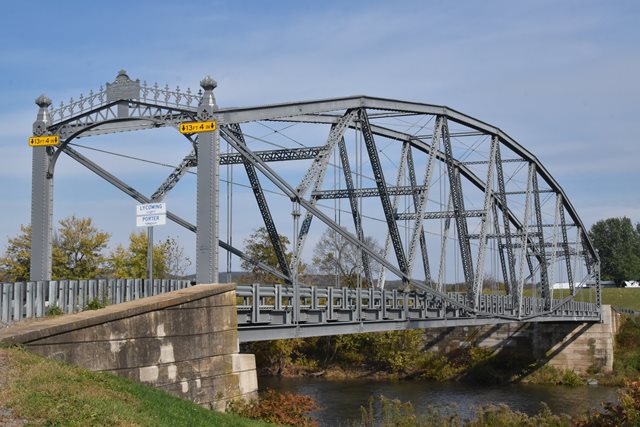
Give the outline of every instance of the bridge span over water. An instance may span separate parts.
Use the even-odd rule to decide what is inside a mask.
[[[516,322],[598,322],[601,318],[601,308],[595,304],[566,298],[557,300],[551,310],[545,310],[544,299],[525,296],[519,310],[509,296],[484,294],[479,297],[479,311],[469,310],[468,293],[448,292],[442,298],[417,290],[409,290],[320,286],[252,285],[235,285],[237,330],[239,341],[243,342],[356,333],[461,326],[477,326]],[[138,280],[73,280],[8,283],[0,283],[0,322],[7,324],[19,322],[25,319],[44,317],[50,308],[56,306],[66,313],[83,312],[91,301],[110,306],[194,287],[189,280]]]
[[[239,258],[281,285],[238,286],[238,324],[242,340],[306,336],[462,324],[482,324],[517,321],[592,321],[600,319],[599,259],[579,215],[560,185],[532,152],[536,141],[528,141],[525,147],[499,128],[445,106],[365,96],[357,96],[246,107],[219,107],[213,93],[218,84],[208,76],[202,80],[199,92],[133,80],[122,70],[113,82],[56,107],[44,94],[36,100],[39,110],[33,126],[33,137],[50,138],[60,144],[33,147],[31,281],[43,283],[51,279],[51,252],[55,172],[60,156],[67,156],[139,203],[167,202],[167,219],[196,234],[196,283],[219,283],[220,247],[224,252],[228,272]],[[173,170],[159,179],[157,190],[148,195],[90,158],[96,152],[116,156],[114,138],[135,142],[135,132],[164,128],[181,143]],[[334,264],[335,286],[304,286],[303,266],[317,255],[312,245],[323,239],[331,243],[328,253]],[[265,228],[275,261],[253,258],[235,245],[248,231],[246,225]],[[172,211],[172,197],[191,173],[196,179],[195,219]],[[554,299],[552,283],[569,282],[569,295]],[[578,288],[588,289],[588,302],[573,301]],[[401,282],[400,290],[389,290],[389,279]],[[341,270],[341,262],[351,262],[348,274]],[[289,250],[284,235],[293,243]]]

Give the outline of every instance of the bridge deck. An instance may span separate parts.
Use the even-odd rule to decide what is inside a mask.
[[[253,285],[236,286],[238,331],[241,342],[287,338],[425,328],[494,324],[512,322],[596,322],[601,320],[601,310],[597,304],[575,301],[569,298],[554,300],[550,310],[544,311],[545,302],[542,298],[524,297],[521,306],[515,305],[512,297],[504,295],[480,295],[478,310],[473,309],[467,293],[432,294],[422,291],[338,288],[322,286]],[[29,318],[45,316],[49,308],[56,306],[65,313],[82,312],[91,301],[112,305],[190,287],[189,281],[128,280],[74,280],[9,283],[0,283],[0,322],[7,324]]]
[[[424,328],[481,325],[514,322],[600,322],[600,308],[595,304],[567,299],[555,300],[551,310],[545,311],[543,298],[525,297],[520,310],[514,306],[512,297],[503,295],[480,295],[480,309],[476,311],[470,308],[467,294],[449,292],[446,300],[426,292],[372,289],[354,289],[312,286],[298,287],[253,284],[237,286],[239,338],[241,342],[275,339]]]

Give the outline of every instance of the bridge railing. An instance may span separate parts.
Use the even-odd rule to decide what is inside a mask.
[[[115,304],[186,288],[191,285],[190,281],[184,280],[155,280],[151,281],[140,279],[106,279],[102,280],[70,280],[4,283],[0,283],[0,321],[6,324],[29,318],[43,317],[56,306],[64,313],[72,313],[85,310],[90,302],[95,301],[102,305]]]
[[[425,292],[411,291],[353,288],[342,288],[311,286],[294,288],[289,286],[252,284],[254,285],[237,285],[238,326],[282,326],[298,324],[311,324],[343,322],[357,322],[395,320],[431,320],[477,318],[530,318],[534,317],[538,320],[549,320],[559,318],[582,320],[599,320],[600,311],[596,304],[577,301],[567,301],[550,311],[545,309],[545,302],[543,298],[523,297],[522,308],[519,314],[510,296],[502,295],[480,295],[479,315],[460,306],[471,306],[467,293],[447,293],[448,297],[459,305]]]

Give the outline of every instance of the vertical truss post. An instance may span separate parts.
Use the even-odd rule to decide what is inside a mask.
[[[596,258],[594,267],[595,271],[594,271],[596,291],[596,306],[599,311],[601,316],[601,272],[600,268],[601,264],[599,259],[597,259]]]
[[[354,184],[344,138],[341,138],[339,144],[339,151],[345,179],[346,186],[349,193],[349,201],[356,231],[356,235],[359,240],[364,243],[364,235],[361,216],[358,207],[357,200],[354,194]],[[373,286],[369,258],[367,254],[364,251],[360,250],[364,273],[369,286],[371,289]]]
[[[254,166],[249,159],[243,156],[242,161],[264,223],[268,234],[275,252],[279,267],[283,274],[289,278],[291,278],[291,273],[286,259],[286,255],[278,232],[257,174]],[[238,124],[229,124],[228,128],[234,135],[237,142],[246,148],[246,143],[240,125]],[[291,284],[291,279],[286,282]]]
[[[218,228],[219,220],[218,215],[219,199],[219,130],[217,126],[215,131],[200,133],[197,154],[198,159],[197,176],[197,217],[196,254],[196,282],[199,284],[218,283]],[[211,77],[207,76],[200,83],[204,91],[198,110],[198,119],[203,120],[213,120],[217,107],[213,92],[217,84]]]
[[[42,281],[51,280],[52,258],[51,248],[52,236],[53,176],[48,176],[51,153],[50,147],[33,147],[32,158],[31,228],[30,281]],[[51,122],[48,108],[52,101],[43,94],[34,101],[39,108],[36,120],[33,125],[33,135],[38,136],[44,135],[47,131],[47,127]]]
[[[529,241],[528,234],[530,218],[531,204],[531,196],[535,170],[535,165],[531,162],[529,165],[525,203],[525,208],[523,222],[523,227],[521,241],[521,251],[519,259],[519,271],[517,292],[515,293],[516,303],[514,305],[517,309],[519,318],[523,316],[522,308],[523,302],[523,295],[524,285],[526,278],[524,272],[524,268],[527,256],[528,246]]]
[[[537,172],[534,172],[533,181],[533,192],[535,216],[537,226],[539,249],[538,261],[540,266],[541,295],[544,301],[544,309],[548,311],[551,307],[552,293],[548,275],[547,262],[543,228],[541,206]]]
[[[505,237],[505,243],[507,254],[508,268],[509,276],[504,275],[505,286],[507,293],[513,295],[516,287],[517,280],[515,272],[515,260],[511,236],[510,221],[508,213],[509,212],[507,204],[506,189],[501,157],[500,146],[498,145],[496,152],[496,171],[498,187],[498,196],[500,201],[503,220],[503,225]],[[500,253],[503,249],[500,246]]]
[[[580,228],[576,226],[576,239],[574,249],[574,260],[573,269],[574,275],[578,270],[578,264],[579,262],[582,243],[581,244],[582,238],[582,233]],[[572,291],[572,295],[575,296],[576,292],[575,286],[571,287]]]
[[[410,273],[411,273],[416,254],[417,244],[420,239],[421,243],[424,239],[423,226],[424,215],[428,198],[436,159],[436,155],[439,151],[440,140],[440,136],[442,128],[442,117],[437,117],[433,132],[432,143],[429,152],[429,159],[425,173],[423,183],[425,190],[421,193],[419,197],[414,193],[414,203],[417,216],[416,217],[409,246],[408,267]],[[425,258],[425,280],[428,282],[430,278],[428,264],[428,260],[425,252],[422,253]],[[413,163],[412,158],[410,164],[412,167]],[[426,244],[423,249],[426,251]],[[410,167],[410,171],[414,168]],[[415,186],[412,181],[412,186]],[[409,162],[409,158],[406,160]]]
[[[425,281],[428,285],[431,281],[431,275],[427,247],[424,232],[421,232],[419,236],[419,240],[422,258],[423,267],[425,275]],[[415,189],[417,186],[417,182],[414,163],[412,153],[411,147],[410,145],[407,154],[407,161],[410,183],[411,186],[414,190],[413,196],[414,206],[417,206],[419,201],[419,197]],[[409,264],[412,265],[411,261]]]
[[[496,153],[499,143],[498,136],[492,137],[488,166],[483,207],[483,211],[481,222],[480,238],[478,248],[478,252],[476,272],[470,295],[474,310],[479,308],[479,300],[482,289],[484,277],[484,268],[486,252],[488,228],[491,216],[491,205],[493,198],[493,176]]]
[[[558,233],[559,221],[560,209],[562,209],[562,199],[560,194],[557,194],[554,214],[553,235],[553,242],[552,246],[551,259],[549,265],[548,272],[547,270],[548,279],[551,286],[551,282],[555,277],[555,271],[557,259],[558,251]],[[553,292],[553,289],[550,290]]]
[[[466,285],[472,285],[474,276],[469,237],[466,218],[463,213],[465,212],[460,176],[459,171],[455,165],[449,133],[447,120],[445,119],[443,127],[443,137],[445,149],[445,156],[450,186],[450,190],[453,204],[453,210],[457,229],[463,269]]]
[[[498,253],[502,272],[502,276],[504,281],[506,294],[510,294],[508,283],[508,276],[507,263],[503,249],[502,237],[501,236],[499,221],[499,216],[497,208],[497,204],[494,202],[492,205],[493,218],[495,231],[496,232]]]
[[[307,171],[296,191],[299,197],[302,197],[310,185],[313,181],[315,191],[319,190],[323,182],[332,152],[336,145],[343,137],[345,131],[357,114],[355,110],[348,110],[338,122],[332,126],[324,148],[316,157],[310,167]],[[308,209],[298,234],[297,243],[291,261],[291,271],[297,271],[303,250],[313,217],[313,215]],[[314,208],[317,203],[317,199],[313,198],[309,201]]]
[[[436,290],[439,292],[443,292],[444,284],[444,277],[446,266],[446,251],[448,236],[450,228],[451,218],[447,217],[445,220],[445,227],[443,233],[441,242],[440,259],[438,281]],[[452,199],[449,195],[447,206],[447,211],[453,210]]]
[[[570,292],[572,296],[575,296],[575,292],[573,278],[569,245],[568,241],[567,228],[564,211],[564,203],[561,195],[558,195],[561,204],[559,212],[560,214],[561,231],[562,235],[562,242],[563,254],[565,258],[566,264],[567,280],[568,280]]]

